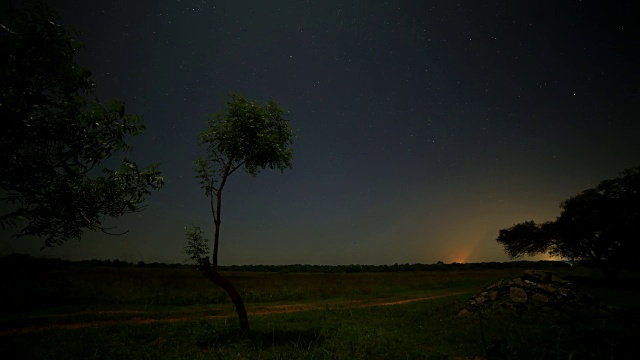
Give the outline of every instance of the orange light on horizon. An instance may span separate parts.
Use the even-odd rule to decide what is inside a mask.
[[[449,262],[461,263],[462,264],[467,262],[470,256],[473,251],[471,247],[467,245],[467,247],[460,248],[453,250],[453,255],[448,258],[453,260]]]

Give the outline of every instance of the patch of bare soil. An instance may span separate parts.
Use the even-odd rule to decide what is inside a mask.
[[[9,336],[18,334],[61,329],[77,329],[93,327],[101,327],[128,324],[134,325],[139,324],[185,322],[197,320],[206,320],[236,317],[235,313],[225,315],[189,316],[158,318],[151,318],[135,317],[130,319],[110,320],[103,320],[72,323],[53,323],[48,325],[17,328],[0,331],[0,336]],[[388,301],[388,299],[380,299],[376,301],[366,302],[359,300],[348,302],[326,304],[322,306],[315,304],[303,304],[277,305],[265,306],[250,312],[250,316],[259,316],[297,312],[322,309],[349,309],[382,306],[389,306],[400,305],[413,302],[431,300],[446,297],[464,294],[464,292],[452,292],[439,295],[428,297],[415,298],[392,301]],[[145,312],[141,311],[106,311],[98,311],[93,314],[118,313],[128,313],[141,314]],[[88,314],[88,312],[83,312],[83,314]]]

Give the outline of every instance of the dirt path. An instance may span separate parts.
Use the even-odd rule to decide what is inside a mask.
[[[160,318],[150,318],[136,317],[128,319],[112,320],[104,320],[70,323],[53,323],[48,325],[17,328],[0,331],[0,336],[7,336],[25,333],[62,329],[78,329],[92,327],[100,327],[127,324],[135,325],[142,324],[184,322],[199,320],[204,320],[228,318],[235,317],[235,314],[227,314],[224,315],[188,316]],[[273,305],[261,307],[253,311],[249,311],[249,316],[261,316],[275,314],[291,313],[305,311],[323,309],[333,309],[337,310],[384,306],[389,306],[400,305],[413,302],[431,300],[464,294],[466,292],[452,292],[434,296],[391,301],[385,299],[381,299],[370,301],[356,301],[327,304],[323,306],[316,304]],[[146,312],[138,311],[126,311],[122,313],[143,314]],[[112,311],[96,312],[96,314],[107,313],[117,313]]]

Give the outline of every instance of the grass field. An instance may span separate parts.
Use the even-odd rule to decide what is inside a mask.
[[[571,275],[586,290],[616,309],[610,313],[596,313],[578,308],[541,311],[533,310],[520,314],[505,312],[460,318],[457,314],[468,299],[483,287],[500,279],[520,276],[522,269],[434,271],[424,272],[330,274],[296,273],[287,274],[238,272],[226,274],[242,294],[250,316],[251,332],[240,335],[233,307],[224,294],[195,271],[187,269],[171,269],[58,266],[5,267],[0,324],[0,357],[8,359],[472,359],[500,358],[509,359],[623,359],[627,353],[638,354],[640,294],[637,277],[630,277],[617,286],[604,286],[596,273],[586,269],[562,268],[551,270],[558,275]]]

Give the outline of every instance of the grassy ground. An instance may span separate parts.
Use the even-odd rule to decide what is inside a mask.
[[[227,274],[244,296],[250,316],[252,332],[239,334],[233,308],[223,294],[195,272],[187,269],[110,268],[72,267],[53,268],[3,269],[12,275],[3,286],[0,325],[0,352],[3,358],[22,359],[418,359],[494,358],[513,359],[582,359],[623,358],[627,351],[637,352],[639,295],[634,278],[618,287],[603,286],[597,275],[583,269],[557,269],[558,275],[572,275],[587,290],[619,309],[610,313],[595,313],[584,309],[572,308],[516,314],[507,312],[460,318],[456,314],[472,294],[498,279],[519,276],[523,269],[366,274],[295,274],[233,273]],[[430,297],[425,300],[382,306],[397,301]]]

